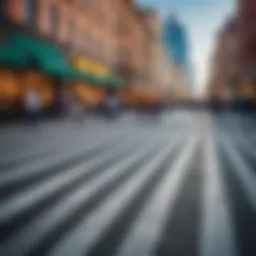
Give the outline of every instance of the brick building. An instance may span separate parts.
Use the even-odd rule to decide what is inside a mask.
[[[162,24],[160,16],[155,10],[149,10],[145,12],[144,17],[144,21],[146,25],[147,41],[147,59],[148,81],[148,86],[152,88],[153,87],[160,86],[159,83],[160,83],[159,78],[159,68],[161,68],[163,59],[162,56],[162,51],[163,45],[161,39],[161,34]]]
[[[246,73],[253,68],[255,68],[256,64],[256,46],[255,48],[256,42],[256,1],[252,0],[238,0],[238,17],[239,27],[240,53],[240,57],[241,69],[243,73]]]
[[[117,57],[117,18],[117,0],[111,0],[107,1],[103,0],[94,1],[90,0],[83,1],[73,0],[66,1],[62,0],[7,0],[1,1],[0,32],[0,40],[2,44],[8,44],[14,34],[22,34],[28,40],[36,44],[40,41],[41,46],[48,48],[57,49],[59,59],[58,65],[63,59],[79,71],[87,71],[90,73],[94,73],[100,77],[104,77],[116,75],[113,73]],[[54,90],[58,92],[58,96],[54,93],[58,101],[67,101],[62,99],[69,87],[59,83],[53,86],[58,89]],[[53,66],[57,67],[57,63]]]
[[[233,19],[228,20],[222,29],[219,31],[216,44],[215,50],[213,54],[211,66],[211,73],[209,95],[212,98],[230,99],[230,98],[234,97],[236,93],[239,73],[239,56],[238,31],[237,22],[235,18],[231,18]]]
[[[256,86],[255,88],[256,81],[256,2],[252,0],[238,0],[238,13],[239,35],[239,45],[240,43],[239,52],[240,74],[241,84],[239,90],[240,88],[240,93],[244,99],[255,102],[256,96]]]
[[[161,40],[161,20],[159,14],[154,10],[140,10],[133,0],[65,0],[7,0],[1,2],[4,16],[1,20],[2,39],[7,35],[15,31],[21,31],[24,33],[55,46],[58,47],[66,59],[78,69],[92,72],[96,72],[101,75],[108,74],[117,75],[122,78],[128,88],[154,88],[161,87],[160,69],[166,64],[161,51],[163,46]]]
[[[111,69],[116,56],[116,29],[117,17],[114,10],[116,6],[116,0],[112,0],[106,1],[102,0],[94,1],[89,0],[81,1],[69,0],[71,1],[55,0],[9,0],[3,3],[3,11],[7,20],[20,27],[26,29],[29,33],[33,32],[34,35],[50,40],[53,43],[60,46],[65,46],[65,52],[72,56],[86,56],[89,60],[106,65]]]
[[[118,7],[117,30],[116,34],[117,44],[116,50],[117,50],[115,69],[118,74],[123,77],[128,87],[140,87],[144,85],[146,80],[147,75],[146,64],[147,53],[146,49],[147,41],[146,27],[143,18],[143,14],[135,4],[130,0],[123,0],[119,2]]]

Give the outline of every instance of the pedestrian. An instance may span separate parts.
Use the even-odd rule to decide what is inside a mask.
[[[83,122],[85,113],[84,108],[82,104],[79,100],[75,98],[72,105],[72,115],[75,120],[80,123],[82,123]]]
[[[31,88],[31,89],[28,90],[26,94],[25,101],[26,109],[29,116],[29,119],[32,124],[37,124],[39,121],[40,116],[42,107],[41,100],[40,96],[37,90]]]
[[[116,94],[116,90],[109,90],[108,93],[108,95],[104,105],[105,105],[105,109],[107,113],[107,117],[116,117],[120,109],[120,103],[118,99]]]

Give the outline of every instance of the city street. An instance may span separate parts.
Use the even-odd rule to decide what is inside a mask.
[[[160,116],[143,116],[131,113],[125,114],[116,120],[108,121],[102,118],[91,118],[80,123],[70,120],[47,120],[36,126],[23,124],[1,127],[0,129],[0,256],[108,256],[112,255],[123,256],[256,256],[256,246],[256,117],[247,115],[226,113],[216,115],[206,111],[175,110],[165,112]]]

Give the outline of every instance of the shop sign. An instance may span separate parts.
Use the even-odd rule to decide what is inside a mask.
[[[74,62],[74,66],[77,70],[87,72],[93,73],[100,76],[105,76],[109,75],[109,71],[105,66],[101,64],[85,58],[76,58]]]

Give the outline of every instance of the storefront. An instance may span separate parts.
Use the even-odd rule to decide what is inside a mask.
[[[80,78],[80,74],[71,67],[67,61],[61,49],[54,45],[50,44],[21,32],[12,32],[5,41],[0,43],[0,110],[5,111],[21,111],[25,112],[25,101],[27,92],[31,90],[36,91],[40,99],[42,110],[45,112],[51,110],[61,109],[62,99],[62,87],[65,80],[71,80],[73,81]]]
[[[64,104],[69,104],[69,100],[64,99],[64,90],[68,95],[72,95],[72,91],[82,99],[83,103],[92,106],[99,104],[105,96],[107,86],[120,87],[120,82],[112,78],[108,71],[104,66],[87,59],[78,58],[73,61],[68,59],[66,46],[60,45],[54,41],[37,34],[29,28],[25,28],[5,21],[5,24],[0,24],[0,112],[13,112],[26,113],[25,104],[25,97],[28,91],[32,89],[37,91],[38,95],[40,95],[40,99],[43,111],[48,113],[56,110],[61,110]]]
[[[73,92],[76,98],[77,98],[88,108],[94,108],[100,106],[105,100],[107,96],[109,89],[116,89],[121,86],[120,82],[114,79],[111,75],[111,73],[107,67],[100,63],[94,61],[90,59],[83,57],[78,57],[73,59],[73,67],[78,71],[85,74],[88,78],[82,81],[76,81],[73,87]]]

